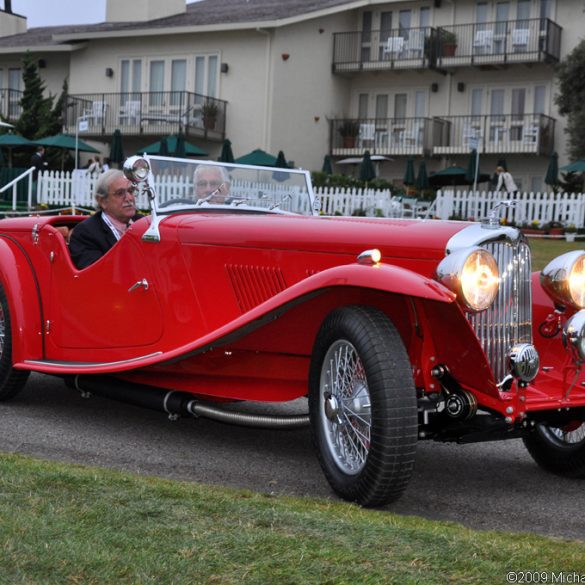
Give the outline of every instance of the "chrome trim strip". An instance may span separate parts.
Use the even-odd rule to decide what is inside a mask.
[[[39,360],[23,360],[25,364],[30,365],[49,366],[67,368],[75,367],[78,368],[90,368],[108,366],[114,366],[124,364],[128,364],[160,355],[162,355],[162,351],[152,353],[126,360],[111,362],[69,362],[61,361]]]

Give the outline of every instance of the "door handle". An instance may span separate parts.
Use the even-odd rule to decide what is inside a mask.
[[[146,290],[150,289],[149,288],[149,284],[145,277],[142,280],[138,281],[129,288],[128,291],[129,293],[134,291],[141,287],[142,287]]]

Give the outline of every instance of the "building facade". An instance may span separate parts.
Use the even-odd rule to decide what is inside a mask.
[[[127,154],[167,134],[179,132],[217,158],[224,137],[231,139],[237,157],[258,147],[274,153],[281,150],[300,167],[319,170],[326,153],[336,159],[363,154],[366,149],[391,159],[378,165],[381,176],[401,182],[407,157],[424,158],[431,172],[451,164],[466,166],[471,148],[479,149],[482,171],[490,172],[502,158],[523,190],[541,191],[549,156],[556,150],[562,164],[566,162],[564,123],[555,106],[555,67],[579,42],[584,3],[576,0],[465,0],[387,1],[291,0],[283,4],[265,0],[208,0],[186,5],[184,1],[129,0],[123,3],[108,0],[104,24],[26,29],[26,17],[4,12],[0,14],[0,113],[9,121],[19,117],[22,55],[28,50],[37,60],[49,93],[59,95],[65,77],[69,83],[68,106],[64,115],[64,130],[73,134],[80,119],[89,121],[83,139],[107,151],[112,132],[121,129]]]

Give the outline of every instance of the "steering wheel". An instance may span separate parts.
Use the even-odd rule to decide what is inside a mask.
[[[197,201],[193,199],[181,198],[174,198],[176,199],[172,199],[165,201],[167,202],[162,203],[157,207],[161,208],[168,207],[168,206],[178,204],[197,205]]]

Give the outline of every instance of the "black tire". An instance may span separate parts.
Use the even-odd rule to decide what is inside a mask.
[[[12,335],[10,315],[4,288],[0,285],[0,401],[8,400],[15,396],[24,386],[29,376],[29,371],[12,369]]]
[[[561,427],[554,427],[541,423],[523,439],[526,448],[537,464],[545,470],[558,475],[575,478],[585,478],[585,422],[577,421]]]
[[[314,346],[310,369],[309,390],[309,408],[313,437],[320,463],[333,490],[342,498],[369,507],[385,505],[399,498],[410,480],[414,466],[418,428],[416,395],[409,358],[402,341],[392,322],[379,310],[362,306],[348,306],[334,311],[327,317],[319,332]],[[338,362],[335,373],[329,366],[335,358]]]

